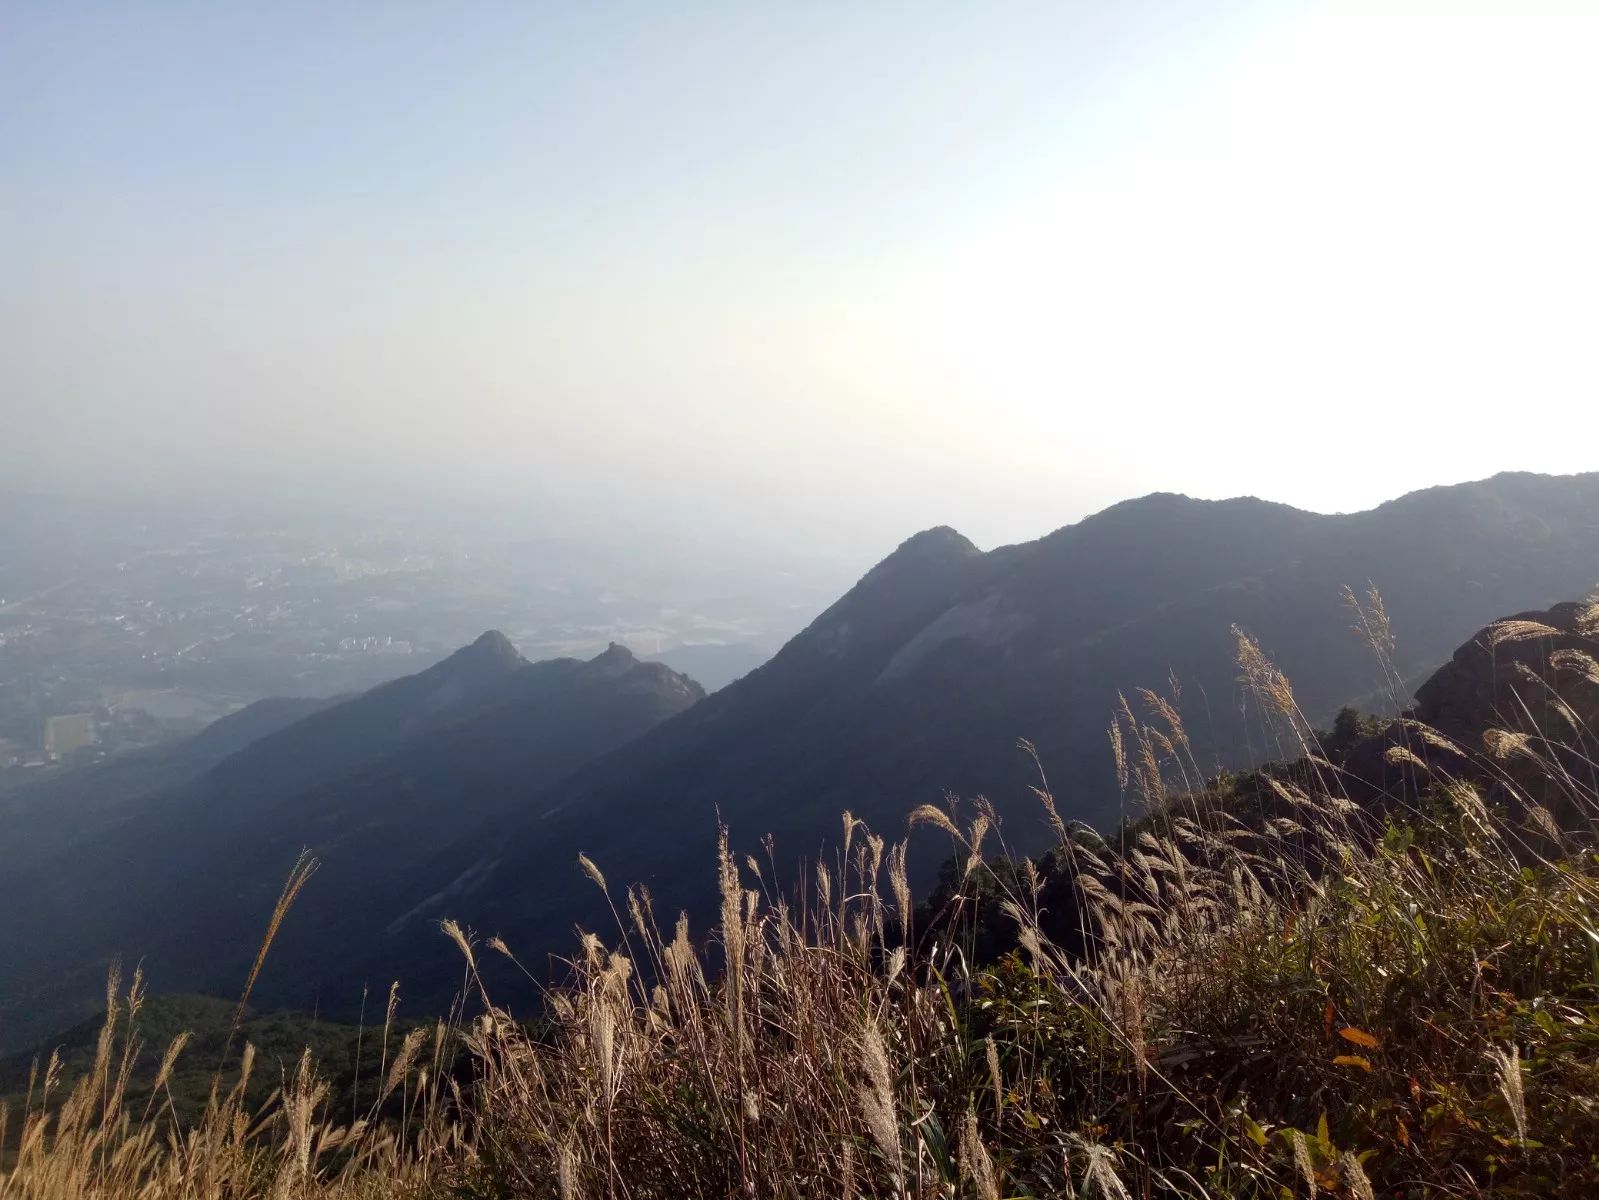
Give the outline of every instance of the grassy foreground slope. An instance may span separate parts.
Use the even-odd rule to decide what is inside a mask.
[[[329,1104],[348,1113],[359,1110],[364,1092],[369,1103],[384,1074],[383,996],[372,997],[374,1029],[342,1024],[295,1011],[244,1011],[235,1029],[236,1002],[199,994],[134,995],[136,1005],[112,992],[105,1011],[49,1040],[37,1054],[18,1054],[0,1058],[0,1102],[19,1108],[26,1106],[30,1081],[37,1091],[42,1084],[41,1073],[54,1055],[63,1080],[75,1080],[92,1072],[107,1013],[126,1030],[135,1029],[140,1047],[127,1061],[125,1100],[141,1110],[148,1104],[171,1105],[169,1115],[189,1124],[203,1115],[219,1062],[225,1074],[238,1072],[247,1045],[254,1061],[243,1101],[254,1109],[266,1105],[286,1074],[291,1074],[307,1049],[330,1086]],[[154,1086],[166,1049],[179,1035],[185,1037],[183,1052],[173,1062],[159,1091]],[[415,1021],[390,1020],[390,1039],[400,1038],[417,1026]]]
[[[164,1115],[126,1119],[117,1085],[118,1037],[111,1033],[68,1103],[12,1115],[0,1196],[723,1196],[955,1197],[1068,1196],[1590,1196],[1599,1191],[1599,797],[1599,603],[1502,620],[1479,635],[1425,689],[1416,715],[1323,754],[1282,674],[1244,637],[1238,663],[1264,721],[1300,756],[1242,779],[1201,780],[1179,711],[1160,695],[1135,696],[1115,714],[1111,757],[1143,816],[1108,838],[1061,820],[1047,787],[1037,797],[1058,841],[1050,855],[996,867],[993,811],[917,809],[911,821],[943,831],[960,859],[940,913],[915,925],[903,848],[844,818],[841,858],[789,902],[768,894],[762,862],[718,855],[722,918],[710,934],[655,911],[646,892],[607,885],[602,863],[582,866],[616,908],[616,929],[577,946],[570,979],[531,1028],[477,993],[478,1015],[396,1045],[382,1081],[390,1118],[351,1123],[306,1059],[254,1120],[226,1078],[196,1125],[171,1130]],[[986,967],[971,954],[974,919],[998,913],[1017,949]],[[479,958],[516,952],[449,926],[475,994]],[[1380,604],[1362,604],[1358,616],[1384,664],[1392,647]],[[472,1084],[458,1089],[443,1064],[452,1043],[472,1056]]]

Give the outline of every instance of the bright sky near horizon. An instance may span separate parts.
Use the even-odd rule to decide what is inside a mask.
[[[1599,469],[1592,414],[1599,405],[1599,4],[1518,2],[819,4],[0,3],[0,472],[31,488],[206,487],[348,491],[422,489],[631,520],[881,545],[931,523],[952,523],[983,545],[1031,537],[1119,499],[1153,490],[1266,497],[1324,511],[1360,509],[1414,488],[1513,470]]]

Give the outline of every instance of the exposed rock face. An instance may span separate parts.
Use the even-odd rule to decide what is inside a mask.
[[[1002,592],[992,591],[973,599],[961,602],[948,609],[919,633],[898,652],[879,676],[878,682],[884,683],[908,676],[933,653],[949,643],[962,641],[987,648],[1002,647],[1031,624],[1029,617],[1008,604]]]
[[[1479,631],[1418,689],[1416,706],[1379,732],[1355,741],[1331,774],[1306,760],[1272,764],[1234,780],[1219,800],[1232,817],[1255,829],[1272,819],[1301,817],[1266,777],[1294,783],[1313,793],[1328,786],[1339,787],[1361,807],[1345,815],[1351,836],[1379,838],[1391,813],[1414,813],[1425,792],[1444,781],[1465,783],[1518,826],[1524,844],[1547,852],[1555,843],[1550,821],[1568,831],[1593,828],[1588,800],[1599,788],[1599,629],[1599,599],[1504,617]],[[1085,924],[1071,856],[1053,850],[1038,861],[1044,881],[1039,900],[1044,933],[1074,955],[1083,951]],[[1015,945],[1013,923],[999,915],[997,894],[980,896],[975,951],[979,959],[992,959]],[[959,861],[918,915],[919,922],[937,923],[953,910],[949,902],[969,883],[956,884]],[[1140,887],[1138,870],[1109,871],[1111,889],[1121,900],[1151,903],[1156,898]],[[1278,837],[1278,852],[1291,854],[1295,839]],[[1322,869],[1313,853],[1303,863],[1312,872]],[[1114,850],[1101,854],[1115,863]]]
[[[1533,732],[1528,723],[1558,739],[1561,725],[1568,722],[1558,711],[1564,703],[1590,724],[1599,710],[1594,682],[1585,677],[1579,656],[1596,653],[1595,635],[1599,633],[1599,603],[1563,603],[1548,610],[1521,613],[1488,627],[1459,649],[1416,693],[1415,718],[1454,738],[1479,741],[1489,728]]]
[[[1548,610],[1525,612],[1492,623],[1461,647],[1416,693],[1416,705],[1401,721],[1353,748],[1345,765],[1352,786],[1367,803],[1393,803],[1422,790],[1433,773],[1471,780],[1496,800],[1518,808],[1537,803],[1564,823],[1575,815],[1572,791],[1559,780],[1562,770],[1574,780],[1593,783],[1594,769],[1583,749],[1599,728],[1599,601],[1561,603]],[[1455,756],[1420,728],[1442,735],[1465,753]],[[1402,748],[1429,767],[1422,769],[1394,747]]]

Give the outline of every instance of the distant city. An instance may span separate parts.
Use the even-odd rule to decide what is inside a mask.
[[[854,565],[762,561],[758,555],[644,540],[633,546],[505,532],[486,535],[377,517],[300,518],[227,515],[196,504],[119,503],[11,494],[0,509],[0,786],[190,733],[252,701],[273,695],[324,696],[357,691],[424,667],[491,628],[501,629],[531,659],[592,653],[616,640],[646,658],[660,658],[714,689],[760,664],[820,609]]]

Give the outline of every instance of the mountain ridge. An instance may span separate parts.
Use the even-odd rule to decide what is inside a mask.
[[[569,936],[573,924],[602,929],[610,923],[603,897],[503,883],[564,871],[582,850],[612,878],[648,882],[663,916],[682,905],[706,920],[713,909],[698,877],[713,853],[716,821],[727,820],[743,849],[770,833],[785,857],[817,854],[846,808],[886,834],[897,833],[906,811],[950,792],[995,800],[1015,845],[1026,850],[1044,830],[1028,788],[1032,763],[1014,747],[1020,737],[1037,744],[1068,816],[1103,823],[1116,817],[1114,778],[1104,734],[1118,691],[1167,689],[1171,671],[1186,685],[1196,739],[1212,762],[1239,765],[1274,756],[1278,748],[1237,715],[1230,627],[1241,623],[1277,655],[1316,720],[1379,685],[1380,671],[1363,665],[1339,591],[1377,581],[1396,620],[1401,670],[1435,667],[1468,634],[1499,613],[1585,591],[1599,581],[1599,533],[1586,516],[1599,510],[1599,474],[1560,478],[1511,473],[1355,514],[1317,515],[1263,500],[1195,501],[1168,494],[1133,501],[1021,545],[961,556],[959,570],[933,571],[894,597],[890,618],[868,611],[905,559],[897,549],[760,670],[556,786],[458,868],[499,878],[446,912],[535,955]],[[836,625],[865,614],[880,637],[838,637]],[[973,632],[973,606],[990,624]]]
[[[366,914],[406,903],[406,866],[430,855],[456,831],[522,802],[525,796],[703,698],[702,688],[660,664],[642,663],[617,645],[588,661],[567,658],[528,663],[492,631],[434,666],[310,715],[238,750],[183,787],[145,797],[138,816],[19,872],[23,900],[0,930],[0,1010],[7,1044],[65,1015],[81,1015],[110,956],[140,957],[165,991],[226,990],[241,982],[284,877],[303,846],[324,862],[310,916],[279,933],[273,964],[311,973],[319,939],[333,930],[355,937]],[[191,952],[197,941],[213,948],[200,962]]]
[[[573,928],[610,929],[611,902],[575,871],[577,854],[586,852],[612,880],[647,884],[660,920],[687,909],[700,929],[716,912],[705,883],[721,821],[741,851],[772,837],[774,885],[836,842],[843,811],[892,836],[916,805],[984,793],[995,805],[1013,849],[1032,850],[1046,831],[1031,790],[1038,768],[1017,741],[1034,744],[1066,817],[1107,825],[1122,815],[1105,729],[1119,697],[1180,682],[1198,757],[1208,765],[1244,765],[1279,756],[1270,731],[1241,715],[1231,627],[1248,628],[1294,682],[1311,720],[1382,686],[1382,673],[1355,652],[1340,589],[1379,587],[1400,637],[1394,666],[1406,679],[1437,665],[1488,619],[1583,593],[1599,581],[1599,473],[1554,478],[1520,473],[1406,496],[1363,513],[1320,515],[1253,498],[1204,502],[1166,493],[1130,500],[1032,541],[983,551],[945,525],[908,537],[762,666],[710,696],[615,644],[596,658],[514,666],[494,638],[466,720],[437,722],[428,706],[450,672],[374,688],[372,704],[388,714],[374,740],[393,735],[395,711],[428,727],[373,769],[321,778],[316,787],[259,800],[325,833],[326,864],[285,925],[257,994],[268,1005],[336,1006],[370,981],[400,976],[425,1003],[442,1003],[458,982],[458,965],[433,924],[444,916],[503,939],[529,963],[569,947]],[[613,699],[634,687],[676,710],[626,731],[613,724],[566,770],[538,777],[503,749],[537,740],[564,754],[574,687]],[[179,902],[234,887],[230,873],[267,851],[286,862],[295,848],[267,827],[122,928],[134,940]],[[348,831],[322,814],[392,811],[429,835],[360,843],[391,858],[383,872],[338,856]],[[188,920],[187,935],[219,939],[270,907],[276,888],[259,875],[253,891]],[[507,682],[536,679],[563,687],[564,702],[512,711],[484,700]],[[235,775],[283,756],[305,732],[280,731],[230,762]],[[367,728],[346,712],[310,716],[308,729]],[[921,892],[943,854],[915,853]],[[158,970],[177,959],[170,940],[150,960]]]

